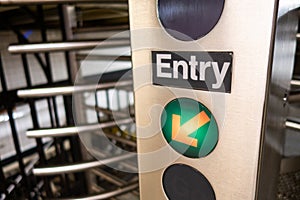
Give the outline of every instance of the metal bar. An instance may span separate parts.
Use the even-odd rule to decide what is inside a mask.
[[[44,150],[44,146],[43,142],[41,138],[37,138],[36,140],[37,146],[37,150],[39,157],[40,163],[43,164],[47,164],[46,156]],[[38,129],[40,126],[39,127],[37,112],[34,101],[33,102],[31,98],[29,102],[29,103],[31,115],[32,123],[33,123],[33,127],[34,129]],[[45,185],[45,189],[47,196],[48,196],[52,197],[53,195],[52,188],[51,190],[49,179],[48,181],[48,177],[47,177],[45,178],[44,179]]]
[[[6,185],[7,183],[3,170],[2,166],[3,168],[2,162],[0,157],[0,194],[5,194],[6,197],[8,194],[6,188],[7,186]]]
[[[110,107],[110,97],[109,90],[105,90],[106,95],[104,96],[106,96],[106,100],[107,108],[108,110],[112,109]],[[111,119],[113,118],[109,115],[108,114],[108,119],[112,120]]]
[[[300,94],[292,94],[288,96],[288,102],[291,103],[299,103],[300,101]]]
[[[95,161],[77,164],[67,165],[57,166],[42,168],[37,168],[33,169],[33,171],[34,175],[39,176],[49,176],[61,174],[70,173],[82,172],[83,171],[97,167],[114,163],[122,161],[133,157],[137,155],[134,154],[132,153],[129,153],[110,158],[105,159],[100,161]]]
[[[291,80],[291,86],[300,86],[300,80]]]
[[[128,10],[128,2],[124,1],[125,2],[113,3],[99,3],[85,4],[81,4],[77,5],[78,7],[83,8],[93,8],[100,9],[98,8],[105,9],[114,9],[114,11],[121,10]]]
[[[67,199],[69,198],[63,199],[59,199],[62,200],[100,200],[112,198],[134,190],[138,188],[139,184],[138,183],[135,183],[131,184],[122,188],[120,188],[116,190],[109,192],[104,193],[97,195],[84,197],[78,198],[73,198]]]
[[[300,131],[300,123],[289,121],[287,121],[286,120],[285,125],[287,128],[295,129]]]
[[[30,197],[30,193],[31,187],[30,183],[27,178],[27,176],[25,170],[25,166],[21,149],[20,143],[16,126],[13,116],[13,106],[14,106],[13,102],[5,102],[7,103],[5,106],[7,110],[7,115],[8,113],[10,127],[14,145],[16,153],[16,157],[19,165],[21,177],[24,178],[24,185],[27,191],[26,193],[26,197]],[[0,63],[1,72],[0,75],[2,85],[3,83],[2,88],[3,92],[7,92],[7,88],[6,81],[4,73],[2,64],[2,60],[0,60],[1,65]],[[24,61],[27,63],[26,59],[21,61],[25,62]]]
[[[39,17],[38,16],[37,20],[41,28],[41,32],[42,42],[45,43],[47,42],[47,29],[45,25],[44,13],[43,6],[38,4],[37,9]],[[45,71],[46,77],[49,83],[51,83],[53,82],[52,78],[51,65],[49,53],[45,52],[45,58],[46,64]]]
[[[12,6],[21,5],[25,5],[30,4],[28,5],[37,4],[59,4],[76,3],[101,3],[106,4],[113,3],[118,3],[127,2],[127,0],[119,0],[115,1],[111,0],[0,0],[0,5],[7,5]]]
[[[109,182],[115,185],[120,187],[126,185],[127,182],[107,172],[99,168],[97,169],[93,169],[92,172],[96,175],[102,178],[103,178]]]
[[[25,74],[26,81],[27,85],[27,87],[32,87],[32,84],[29,71],[29,67],[27,58],[26,54],[21,54],[22,62]],[[30,110],[33,127],[34,129],[38,129],[39,127],[37,112],[34,101],[30,100],[29,103]],[[37,147],[37,151],[39,155],[41,163],[46,164],[46,160],[45,155],[43,148],[43,143],[41,139],[37,137],[36,141]],[[47,195],[52,196],[52,192],[48,183],[47,185],[46,183],[45,188]],[[23,42],[23,38],[22,34],[18,34],[18,38],[19,42]],[[19,33],[19,31],[15,31],[18,33]],[[28,181],[27,179],[24,181]],[[30,183],[29,181],[28,185]]]
[[[102,60],[109,61],[129,61],[130,63],[131,59],[131,56],[122,56],[116,57],[118,56],[101,55],[97,55],[81,54],[77,54],[76,57],[77,60],[93,60],[97,61],[101,60],[102,62]]]
[[[2,58],[0,54],[0,78],[2,89],[3,91],[7,91],[7,85],[5,77],[4,72],[2,61]]]
[[[94,94],[95,102],[95,106],[91,106],[94,107],[91,109],[97,109],[95,108],[99,107],[98,97],[98,93],[96,91]],[[100,123],[101,122],[100,117],[100,113],[96,111],[96,115],[98,123]]]
[[[64,42],[73,40],[72,26],[72,22],[75,18],[72,17],[72,12],[71,8],[67,5],[63,5],[59,4],[58,7],[58,12],[61,30],[62,36],[62,41]],[[78,71],[78,67],[76,59],[74,52],[65,51],[64,53],[65,57],[69,84],[74,84]],[[63,96],[66,117],[68,126],[74,126],[75,124],[74,117],[77,118],[77,110],[73,110],[72,105],[72,98],[69,96]],[[71,156],[73,162],[76,162],[82,160],[81,144],[78,137],[69,137]],[[75,173],[75,180],[81,183],[83,187],[80,187],[80,193],[87,193],[87,183],[85,175],[82,173]],[[75,97],[74,101],[77,101],[78,97]],[[68,175],[65,175],[66,179],[68,179]]]
[[[33,44],[11,45],[8,47],[8,51],[13,54],[30,53],[52,52],[68,51],[72,51],[88,49],[92,49],[98,47],[104,48],[105,47],[126,46],[130,45],[130,43],[129,39],[123,39],[96,41],[81,41],[63,42],[41,43]]]
[[[137,145],[136,142],[132,141],[128,139],[123,138],[119,136],[117,136],[111,133],[105,133],[106,137],[107,137],[118,142],[134,147],[138,146]],[[94,133],[97,134],[97,132]]]
[[[115,30],[124,31],[128,31],[129,29],[129,25],[120,25],[118,26],[109,26],[93,27],[84,27],[74,28],[73,31],[75,33],[86,33],[93,32],[91,33],[98,32],[115,31]]]
[[[120,87],[132,85],[132,80],[126,80],[128,81],[113,82],[109,83],[105,83],[97,85],[73,86],[58,87],[50,88],[33,89],[25,90],[19,90],[16,94],[21,98],[33,98],[46,97],[62,95],[71,95],[74,93],[93,91],[101,89],[107,89],[116,87]]]
[[[137,162],[133,163],[131,161],[125,160],[124,161],[119,163],[119,165],[129,170],[133,173],[137,173],[138,171]],[[91,154],[96,156],[98,158],[106,158],[104,157],[109,155],[108,154],[103,152],[101,152],[92,148],[93,149],[89,149],[89,150]]]
[[[132,122],[132,119],[125,119],[121,120],[114,121],[98,124],[88,125],[84,126],[70,127],[65,128],[47,129],[41,129],[37,130],[27,131],[27,137],[32,138],[52,137],[63,137],[76,135],[76,134],[85,132],[94,131],[115,126],[119,124],[127,124]]]
[[[13,117],[13,113],[12,108],[8,108],[7,111],[9,119],[10,126],[13,139],[15,149],[17,157],[20,170],[21,176],[23,179],[24,177],[24,183],[26,190],[27,188],[27,192],[26,196],[29,197],[30,197],[30,183],[27,179],[27,177],[25,171],[25,166],[22,155],[20,143],[18,137],[16,126]]]
[[[125,112],[128,110],[123,111],[121,110],[117,111],[104,108],[100,107],[96,106],[98,105],[94,106],[87,105],[85,106],[89,109],[97,111],[95,112],[100,112],[106,115],[114,116],[119,117],[128,117],[128,116],[132,114],[130,113]]]

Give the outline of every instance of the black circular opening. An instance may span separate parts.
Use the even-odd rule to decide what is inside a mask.
[[[182,164],[176,164],[171,166],[166,169],[163,175],[163,184],[164,190],[169,200],[215,200],[215,194],[213,189],[211,185],[208,180],[204,176],[204,175],[197,170],[189,166]]]
[[[185,41],[195,40],[199,39],[207,34],[212,30],[219,20],[223,11],[224,7],[225,0],[158,0],[158,16],[160,21],[162,25],[166,30],[169,34],[177,39]]]

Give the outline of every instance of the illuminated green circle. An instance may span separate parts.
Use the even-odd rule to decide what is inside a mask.
[[[218,141],[218,126],[214,117],[207,107],[199,102],[192,99],[186,98],[179,98],[173,100],[166,105],[161,116],[161,122],[162,132],[166,140],[173,149],[179,153],[191,158],[200,158],[206,156],[213,151]]]

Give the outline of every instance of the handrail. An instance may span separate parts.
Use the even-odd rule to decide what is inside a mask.
[[[74,93],[75,93],[98,90],[105,89],[121,87],[128,86],[132,85],[132,80],[127,80],[123,81],[106,83],[101,83],[97,85],[90,85],[70,86],[61,87],[45,88],[33,89],[23,90],[19,90],[17,93],[18,97],[23,98],[33,98],[48,97],[62,95],[70,95]]]
[[[113,191],[108,192],[96,195],[84,197],[74,198],[70,198],[58,199],[61,200],[101,200],[110,198],[118,196],[122,194],[127,193],[134,190],[138,188],[139,186],[138,182],[136,182],[134,183],[129,185],[115,190]]]
[[[104,128],[107,128],[115,126],[119,124],[128,124],[132,122],[132,118],[126,118],[128,119],[117,120],[109,122],[93,124],[89,125],[81,126],[70,127],[60,128],[47,129],[31,130],[26,132],[27,137],[29,138],[33,138],[52,137],[63,137],[75,135],[79,133],[100,130]]]
[[[99,161],[94,161],[76,164],[67,165],[55,166],[51,167],[37,168],[33,169],[33,174],[37,176],[50,176],[54,175],[70,173],[74,173],[79,172],[98,167],[122,161],[133,157],[136,156],[134,153],[127,153],[122,155],[109,158]]]
[[[19,5],[36,4],[58,4],[75,3],[113,3],[120,2],[118,3],[127,2],[127,0],[115,0],[117,1],[109,0],[0,0],[0,5]]]
[[[117,40],[87,41],[83,41],[61,42],[42,43],[30,44],[23,44],[11,45],[8,47],[8,51],[13,54],[32,53],[50,52],[71,51],[90,49],[96,48],[98,46],[102,48],[106,47],[125,46],[130,45],[130,43],[129,39],[115,39]]]

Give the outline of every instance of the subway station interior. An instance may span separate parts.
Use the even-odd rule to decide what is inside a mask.
[[[300,0],[84,0],[0,0],[0,200],[99,200],[104,199],[117,200],[300,200]]]

